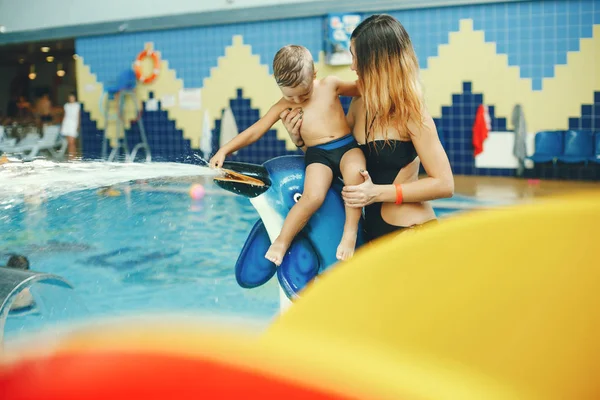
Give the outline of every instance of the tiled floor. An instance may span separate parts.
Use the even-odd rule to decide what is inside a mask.
[[[596,182],[537,180],[532,180],[502,177],[460,176],[455,176],[455,194],[474,197],[482,201],[490,201],[506,203],[525,201],[529,201],[541,197],[545,197],[555,195],[564,195],[575,192],[596,189],[600,194],[600,183]]]

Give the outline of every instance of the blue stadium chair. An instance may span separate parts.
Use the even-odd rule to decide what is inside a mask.
[[[565,133],[564,146],[564,153],[558,157],[558,160],[565,163],[583,163],[588,161],[594,154],[594,134],[590,131],[580,131],[570,130]]]
[[[595,149],[594,154],[587,160],[593,162],[600,164],[600,132],[596,132],[595,137]]]
[[[540,131],[535,136],[535,152],[532,156],[527,158],[537,163],[550,162],[555,160],[558,157],[563,154],[564,144],[564,131]]]

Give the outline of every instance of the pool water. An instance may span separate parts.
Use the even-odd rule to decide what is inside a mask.
[[[99,194],[97,190],[82,190],[37,203],[22,203],[1,211],[0,220],[5,228],[0,233],[0,254],[19,253],[29,257],[31,269],[55,274],[64,278],[76,288],[75,294],[54,296],[57,308],[69,308],[70,317],[116,316],[146,312],[189,312],[240,317],[267,322],[276,315],[279,308],[278,280],[274,279],[262,287],[251,290],[241,289],[235,281],[234,266],[240,251],[258,215],[247,199],[232,195],[210,184],[206,185],[208,194],[200,201],[193,201],[187,193],[190,184],[154,182],[150,184],[124,185],[118,188],[120,194],[112,197]],[[7,336],[34,324],[41,316],[36,312],[14,318],[7,325]],[[436,209],[438,216],[444,217],[461,209],[448,207]],[[64,304],[66,297],[71,304]]]
[[[117,197],[99,196],[95,190],[80,191],[53,199],[39,205],[23,204],[2,212],[0,217],[8,228],[0,231],[0,253],[21,253],[29,258],[32,269],[59,275],[71,283],[87,309],[86,315],[116,315],[148,311],[195,311],[262,319],[271,318],[278,311],[278,289],[275,281],[254,290],[244,290],[237,285],[233,272],[233,266],[252,226],[259,217],[247,199],[214,189],[200,202],[192,200],[183,186],[181,192],[166,192],[134,189]]]

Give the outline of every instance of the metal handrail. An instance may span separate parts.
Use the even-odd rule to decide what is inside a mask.
[[[42,282],[70,289],[74,289],[72,285],[62,277],[56,275],[27,270],[11,268],[0,267],[0,349],[3,344],[5,324],[15,298],[21,291],[35,283]]]

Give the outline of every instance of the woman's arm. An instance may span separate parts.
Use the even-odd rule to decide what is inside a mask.
[[[440,142],[434,122],[430,115],[426,115],[423,124],[410,123],[411,137],[418,155],[429,177],[411,182],[400,184],[403,203],[420,202],[443,198],[452,197],[454,190],[454,180],[447,156]],[[367,171],[360,171],[366,181],[359,185],[344,187],[342,195],[347,205],[353,207],[362,207],[377,202],[397,202],[397,190],[395,184],[383,185],[377,185],[372,183]]]
[[[360,92],[356,81],[354,82],[346,81],[342,80],[337,77],[332,75],[327,77],[322,80],[326,82],[334,85],[336,92],[339,96],[344,96],[355,97],[360,96]]]
[[[412,182],[401,184],[403,202],[420,202],[443,198],[447,198],[452,196],[454,192],[454,181],[453,176],[448,158],[440,142],[435,124],[431,117],[428,113],[423,124],[419,124],[412,122],[408,125],[411,132],[411,139],[414,145],[418,155],[428,176],[425,178]],[[375,201],[380,202],[395,202],[397,194],[395,185],[382,185],[378,188],[378,192]]]
[[[422,164],[428,176],[423,179],[401,185],[402,187],[403,198],[405,202],[418,202],[431,200],[441,198],[448,198],[453,196],[454,192],[454,179],[450,164],[446,153],[439,139],[438,132],[432,117],[427,113],[425,116],[424,124],[420,125],[413,123],[408,125],[412,132],[411,137]]]
[[[302,120],[301,107],[291,109],[286,109],[280,113],[280,117],[284,126],[293,142],[299,149],[305,152],[307,147],[304,142],[302,138],[300,133],[300,129],[302,124]]]
[[[356,120],[355,116],[356,112],[357,105],[356,104],[356,97],[353,97],[349,106],[348,111],[346,117],[347,123],[349,127],[351,132],[353,133]]]

